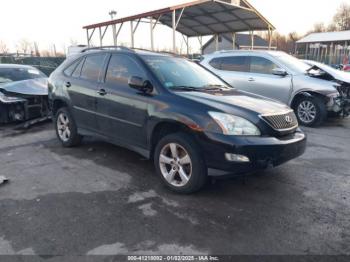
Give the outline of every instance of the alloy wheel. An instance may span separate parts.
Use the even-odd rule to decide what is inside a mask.
[[[300,103],[297,110],[298,116],[301,121],[308,124],[313,122],[315,119],[317,114],[317,110],[315,104],[310,101],[304,101]]]
[[[65,114],[61,112],[58,116],[57,119],[57,128],[58,134],[60,138],[63,142],[67,142],[70,138],[71,134],[70,126],[70,122],[68,116]]]
[[[191,177],[192,173],[192,161],[188,153],[185,148],[180,145],[176,143],[169,143],[163,147],[160,153],[159,160],[159,164],[162,175],[169,184],[176,187],[182,187],[186,185],[189,181]]]

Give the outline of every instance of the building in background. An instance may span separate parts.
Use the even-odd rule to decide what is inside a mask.
[[[269,50],[269,43],[258,35],[254,35],[254,39],[252,44],[252,39],[250,35],[241,33],[233,35],[229,33],[227,34],[223,34],[219,35],[218,40],[218,51],[223,50],[232,50],[235,45],[235,50],[236,49],[246,50],[250,49],[259,50]],[[214,35],[207,43],[203,45],[202,54],[208,54],[212,53],[216,51],[216,46],[215,37]],[[236,41],[234,46],[232,41]],[[276,49],[275,47],[271,47],[271,49]]]
[[[328,64],[342,64],[349,58],[350,52],[350,31],[341,31],[338,32],[311,33],[297,42],[296,47],[296,54],[299,58],[313,60],[321,62]]]

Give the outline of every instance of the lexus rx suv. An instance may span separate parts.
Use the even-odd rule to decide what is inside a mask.
[[[205,56],[201,63],[205,67],[236,88],[242,90],[283,102],[295,110],[296,115],[300,124],[313,127],[320,125],[327,117],[328,113],[335,114],[347,113],[345,100],[349,97],[343,97],[341,89],[344,88],[336,81],[325,79],[323,75],[317,74],[312,66],[306,64],[302,61],[292,56],[280,51],[244,51],[237,50],[233,51],[221,51]]]
[[[294,112],[287,106],[278,102],[273,102],[251,94],[239,91],[199,65],[179,56],[117,47],[104,47],[84,50],[80,54],[70,57],[49,77],[49,99],[55,117],[54,123],[58,139],[64,147],[71,147],[79,144],[83,136],[93,135],[134,151],[154,161],[156,171],[166,186],[179,193],[191,193],[201,189],[209,176],[218,176],[230,174],[240,174],[279,165],[299,156],[304,152],[306,144],[306,136],[298,127],[298,123]]]

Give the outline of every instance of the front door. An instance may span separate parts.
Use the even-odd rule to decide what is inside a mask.
[[[272,61],[266,58],[262,57],[254,56],[250,56],[250,71],[247,75],[246,80],[246,90],[252,93],[256,94],[277,100],[282,102],[288,104],[289,100],[292,90],[292,77],[289,75],[284,76],[274,75],[273,70],[280,67]]]
[[[133,58],[125,54],[111,54],[104,83],[100,87],[101,92],[97,99],[97,115],[98,119],[97,123],[101,131],[107,136],[121,143],[127,143],[127,145],[144,147],[147,141],[146,130],[146,123],[148,115],[148,106],[149,96],[135,89],[131,88],[128,84],[129,79],[133,76],[140,77],[147,79],[146,74],[139,63]]]

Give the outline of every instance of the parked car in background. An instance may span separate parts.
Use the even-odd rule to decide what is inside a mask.
[[[47,116],[49,115],[48,99],[47,76],[36,68],[24,65],[4,64],[0,64],[0,124],[1,124],[19,121],[24,121]]]
[[[316,126],[322,123],[327,117],[327,112],[340,112],[344,108],[340,108],[337,102],[341,96],[337,89],[338,85],[333,81],[326,80],[310,71],[310,67],[300,60],[283,52],[275,51],[220,51],[206,56],[200,63],[205,67],[217,75],[237,89],[249,92],[283,102],[293,108],[296,113],[299,123],[306,126]]]
[[[348,72],[350,72],[350,64],[346,64],[348,65],[343,65],[343,71]]]
[[[49,98],[55,118],[54,122],[57,136],[64,147],[78,146],[83,135],[94,135],[113,143],[128,148],[154,160],[155,168],[161,179],[172,190],[182,193],[189,193],[199,190],[204,184],[208,176],[217,176],[229,174],[240,174],[263,168],[279,165],[300,155],[305,151],[306,137],[300,129],[294,111],[282,103],[269,101],[255,95],[238,91],[201,66],[184,58],[165,54],[114,47],[110,48],[87,49],[78,55],[67,59],[49,78]]]

